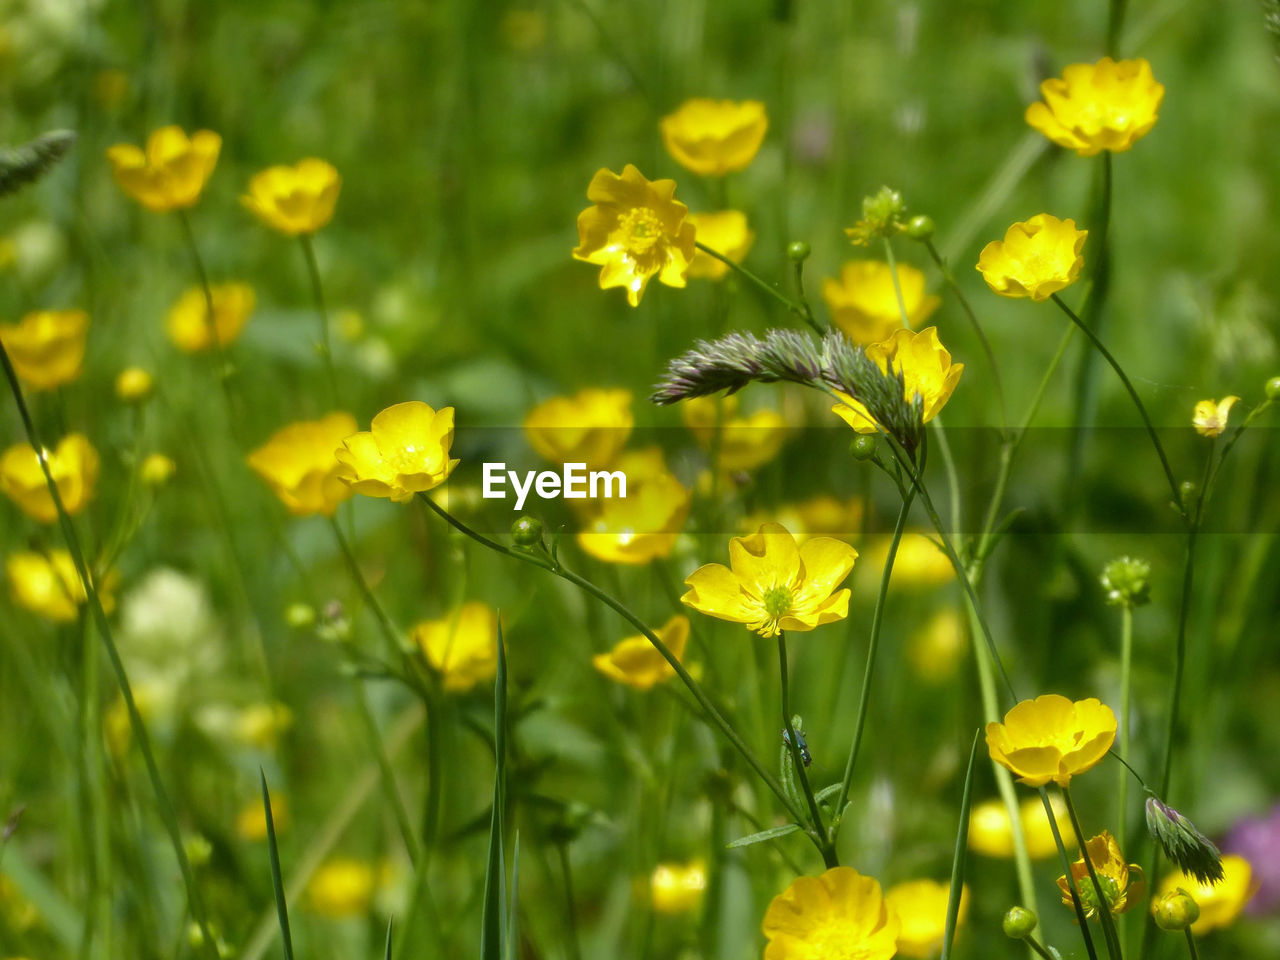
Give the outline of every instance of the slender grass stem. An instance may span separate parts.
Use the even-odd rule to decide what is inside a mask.
[[[1095,902],[1108,951],[1111,960],[1121,960],[1122,954],[1114,921],[1109,904],[1088,850],[1086,840],[1068,787],[1062,786],[1061,792],[1067,807],[1073,830],[1096,897]]]
[[[1092,935],[1072,869],[1072,862],[1066,851],[1057,822],[1057,818],[1050,802],[1047,789],[1041,785],[1039,792],[1045,814],[1053,836],[1070,894],[1078,925],[1090,960],[1097,960],[1097,954]],[[1083,840],[1079,840],[1079,845],[1082,854],[1088,863],[1087,852]]]
[[[330,389],[331,399],[335,409],[340,407],[338,378],[333,358],[329,318],[317,259],[311,234],[304,233],[298,236],[303,252],[315,301],[320,331],[320,340],[316,343],[317,350],[322,356]]]
[[[796,302],[750,270],[719,252],[699,242],[696,247],[716,259],[724,263],[757,287],[782,304],[796,317],[807,324],[821,336],[827,332],[810,311],[806,310],[802,304]]]
[[[565,905],[566,937],[569,947],[568,952],[570,960],[581,960],[581,952],[579,943],[574,890],[571,870],[566,843],[561,842],[556,845],[562,882],[564,889]]]
[[[1131,730],[1130,718],[1132,649],[1133,641],[1133,610],[1127,602],[1121,609],[1121,642],[1119,744],[1121,756],[1127,757],[1129,753]],[[1116,840],[1121,850],[1126,849],[1128,771],[1122,766],[1118,777],[1116,827]]]
[[[375,718],[369,703],[363,681],[357,678],[353,684],[354,698],[369,742],[370,750],[381,774],[384,795],[391,809],[411,864],[416,868],[420,859],[420,848],[414,833]]]
[[[777,639],[781,693],[781,705],[788,750],[808,808],[816,843],[822,853],[825,865],[829,868],[839,865],[833,844],[827,833],[806,772],[791,712],[787,651],[785,631],[780,630]]]
[[[214,373],[227,408],[228,426],[239,450],[245,447],[240,432],[241,419],[230,381],[232,373],[217,327],[215,306],[211,283],[193,231],[187,211],[179,209],[177,213],[186,245],[205,298],[205,324],[216,366]]]
[[[329,522],[340,551],[350,574],[365,601],[374,614],[383,634],[390,655],[397,660],[403,656],[403,635],[382,606],[371,586],[366,579],[350,544],[336,519],[330,516]]]

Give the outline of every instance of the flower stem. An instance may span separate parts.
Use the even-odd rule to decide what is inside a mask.
[[[1024,939],[1028,946],[1037,954],[1047,960],[1058,960],[1042,945],[1032,936],[1028,934]]]
[[[227,360],[226,353],[217,330],[214,300],[210,280],[197,244],[187,211],[179,209],[178,217],[186,244],[204,294],[206,310],[205,319],[207,332],[216,362],[215,377],[219,384],[227,409],[229,428],[239,449],[245,448],[239,432],[241,420],[230,383],[232,372]]]
[[[1191,960],[1199,960],[1198,951],[1195,942],[1194,935],[1189,927],[1184,930],[1184,932],[1189,953]]]
[[[1122,954],[1109,903],[1105,895],[1087,847],[1086,841],[1071,796],[1069,787],[1063,786],[1061,790],[1082,857],[1087,869],[1096,897],[1097,910],[1111,960],[1121,960]],[[1068,868],[1068,877],[1072,876]]]
[[[810,304],[805,294],[803,278],[804,270],[804,260],[795,260],[794,265],[794,274],[797,294],[799,298],[799,303],[804,312],[806,321],[813,329],[821,334],[823,330],[815,318]]]
[[[1041,785],[1039,792],[1046,817],[1050,827],[1064,872],[1077,920],[1090,960],[1096,960],[1097,956],[1087,918],[1071,866],[1072,862],[1067,854],[1057,822],[1056,816],[1049,800],[1047,789]],[[1088,863],[1087,851],[1082,839],[1078,844]]]
[[[781,693],[781,705],[788,749],[809,810],[816,843],[823,856],[825,865],[829,868],[839,865],[832,840],[827,833],[807,775],[791,713],[788,661],[785,631],[780,630],[777,639]]]
[[[699,242],[695,242],[696,248],[721,261],[782,304],[795,316],[806,323],[821,336],[827,332],[813,315],[811,311],[807,311],[803,305],[794,301],[755,273],[717,251]]]
[[[403,657],[402,635],[381,604],[364,575],[345,535],[335,518],[329,517],[329,522],[335,538],[350,574],[376,618],[382,631],[390,653],[394,659]]]
[[[1129,756],[1130,736],[1131,667],[1133,636],[1133,608],[1127,603],[1121,607],[1121,645],[1119,738],[1120,754],[1125,757]],[[1116,823],[1116,840],[1121,850],[1126,849],[1128,771],[1123,766],[1119,771]]]
[[[315,301],[320,329],[321,338],[317,345],[317,350],[322,356],[330,389],[332,403],[336,409],[340,407],[338,380],[333,359],[329,318],[317,259],[311,234],[303,233],[298,236],[306,262]]]

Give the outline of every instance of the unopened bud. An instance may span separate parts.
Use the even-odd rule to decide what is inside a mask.
[[[909,220],[905,229],[906,234],[913,239],[924,241],[931,239],[935,232],[936,226],[932,218],[926,215],[916,215]]]
[[[1034,912],[1022,906],[1012,906],[1003,918],[1002,927],[1006,937],[1017,940],[1025,939],[1034,931],[1038,924],[1038,918]]]
[[[1199,920],[1200,908],[1190,894],[1180,888],[1157,897],[1152,905],[1152,913],[1156,924],[1162,929],[1170,931],[1183,931]]]
[[[1280,400],[1280,376],[1269,378],[1264,387],[1264,392],[1267,399],[1271,401],[1275,401]]]
[[[1195,501],[1199,494],[1200,487],[1195,481],[1187,480],[1181,483],[1179,489],[1182,507],[1186,510],[1190,510],[1194,509]]]
[[[789,259],[796,263],[800,263],[808,259],[811,254],[811,247],[807,242],[801,241],[794,241],[788,245],[787,252]]]
[[[875,436],[863,434],[857,437],[850,445],[850,451],[853,457],[860,461],[868,461],[876,455],[877,439]]]
[[[533,547],[541,542],[543,535],[543,524],[538,518],[526,515],[520,517],[512,523],[511,532],[512,538],[517,545],[525,547]]]
[[[1149,599],[1150,564],[1144,560],[1125,556],[1115,559],[1106,565],[1100,578],[1101,584],[1107,592],[1107,600],[1108,604],[1132,607],[1147,604]]]

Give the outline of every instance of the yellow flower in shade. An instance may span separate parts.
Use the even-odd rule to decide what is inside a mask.
[[[250,181],[247,194],[241,197],[241,203],[269,227],[291,236],[312,234],[324,227],[332,218],[341,186],[341,177],[332,165],[321,159],[306,158],[293,165],[272,166],[254,175]]]
[[[675,675],[675,671],[644,635],[634,635],[621,640],[610,652],[594,656],[592,661],[596,669],[611,679],[639,690],[646,690]],[[655,633],[677,659],[682,660],[690,629],[689,619],[681,615],[675,615]]]
[[[148,138],[145,150],[130,144],[118,144],[109,148],[107,154],[117,183],[126,194],[149,210],[160,212],[188,208],[196,203],[217,162],[222,141],[218,134],[205,130],[197,131],[190,137],[178,126],[167,126],[154,131]]]
[[[525,417],[524,428],[527,439],[536,452],[554,463],[582,462],[590,469],[603,468],[612,463],[630,435],[634,422],[631,406],[633,397],[629,390],[587,388],[570,397],[553,397],[534,407]]]
[[[209,350],[213,344],[208,317],[208,301],[202,287],[193,287],[186,290],[170,310],[166,319],[166,329],[170,339],[178,349],[189,353]],[[235,341],[246,324],[256,304],[256,297],[253,288],[241,282],[211,285],[214,321],[213,326],[219,345],[224,347]]]
[[[648,181],[634,165],[626,164],[621,177],[602,167],[588,185],[587,196],[593,205],[578,216],[579,246],[573,250],[573,258],[602,266],[599,278],[600,289],[624,286],[630,306],[638,306],[649,281],[656,276],[661,283],[678,288],[686,286],[686,274],[695,253],[695,229],[687,220],[688,207],[673,198],[676,185],[673,180]]]
[[[825,277],[822,287],[822,295],[831,313],[833,322],[856,344],[864,345],[876,343],[887,339],[903,326],[902,316],[893,282],[893,274],[886,262],[875,260],[855,260],[843,264],[839,280]],[[897,270],[908,326],[915,328],[925,321],[941,304],[940,296],[926,294],[924,273],[912,266],[900,263]]]
[[[1117,721],[1111,709],[1094,698],[1074,702],[1060,695],[1048,694],[1018,703],[1005,716],[1003,723],[991,722],[986,725],[986,738],[991,758],[1013,772],[1021,783],[1035,788],[1052,781],[1063,787],[1068,786],[1071,778],[1092,768],[1106,755],[1116,737]]]
[[[768,942],[763,960],[832,960],[836,958],[855,958],[859,960],[889,960],[895,955],[900,922],[887,906],[878,881],[849,867],[833,867],[818,877],[799,877],[782,893],[772,900],[762,923],[762,930]]]
[[[447,617],[436,620],[419,622],[410,632],[410,640],[419,647],[427,661],[443,676],[444,688],[449,691],[464,692],[495,675],[497,666],[497,613],[481,602],[467,602]]]
[[[373,864],[364,861],[346,858],[339,858],[328,861],[317,870],[308,884],[306,902],[313,912],[329,918],[340,918],[362,916],[369,911],[378,883],[378,872]]]
[[[81,372],[85,354],[89,315],[81,310],[37,311],[27,314],[19,324],[0,324],[0,341],[8,353],[19,378],[30,387],[37,390],[51,389],[76,380]]]
[[[672,915],[695,910],[701,902],[707,885],[705,865],[700,859],[686,864],[676,863],[661,863],[654,869],[650,882],[651,901],[655,912]]]
[[[154,387],[154,380],[151,374],[144,369],[137,367],[127,367],[117,377],[114,385],[117,398],[126,403],[139,403],[150,396]]]
[[[744,169],[754,158],[763,142],[768,123],[764,104],[755,100],[738,101],[695,98],[686,101],[674,112],[660,119],[660,131],[664,145],[671,156],[688,170],[703,176],[721,176]]]
[[[1159,886],[1158,897],[1180,888],[1191,896],[1200,910],[1199,918],[1189,927],[1194,935],[1201,936],[1213,930],[1230,926],[1237,918],[1257,890],[1253,877],[1253,870],[1249,861],[1239,855],[1230,854],[1222,856],[1223,879],[1216,884],[1202,883],[1193,876],[1180,872],[1167,875]]]
[[[266,818],[261,798],[249,801],[238,813],[235,820],[235,833],[240,839],[252,842],[261,841],[267,839]],[[273,793],[270,798],[273,825],[278,835],[287,827],[289,820],[289,808],[286,798]]]
[[[1211,438],[1219,436],[1227,429],[1229,413],[1234,404],[1240,400],[1239,396],[1230,395],[1217,402],[1210,400],[1203,400],[1196,403],[1193,414],[1193,426],[1199,435]]]
[[[919,394],[923,404],[923,422],[927,423],[937,415],[951,398],[964,369],[964,363],[952,363],[950,354],[941,343],[935,327],[929,327],[917,333],[900,328],[884,341],[866,346],[865,353],[885,372],[902,373],[905,396],[909,403]],[[878,432],[877,425],[863,405],[851,397],[843,395],[843,401],[832,407],[832,411],[859,433],[869,434]]]
[[[1004,803],[1001,799],[991,799],[975,805],[971,811],[968,839],[970,849],[991,858],[1012,859],[1015,854],[1012,823]],[[1028,855],[1033,859],[1046,859],[1057,855],[1057,845],[1039,796],[1022,801],[1019,810],[1019,818]],[[1076,844],[1067,808],[1061,797],[1055,794],[1049,797],[1055,820],[1065,848],[1069,850]]]
[[[1114,837],[1106,830],[1086,842],[1085,853],[1071,865],[1071,873],[1080,896],[1086,917],[1092,919],[1100,915],[1098,897],[1084,858],[1086,854],[1094,868],[1106,908],[1113,914],[1121,914],[1133,908],[1145,893],[1146,885],[1141,868],[1135,864],[1127,864]],[[1057,878],[1063,904],[1069,907],[1074,907],[1066,875]]]
[[[955,571],[947,555],[934,537],[924,533],[907,531],[901,537],[895,558],[891,581],[891,588],[928,589],[948,584],[955,579]],[[879,536],[873,540],[866,559],[867,566],[876,573],[869,580],[878,585],[880,575],[887,561],[891,538],[887,536]]]
[[[793,536],[778,523],[765,523],[755,535],[729,540],[730,567],[715,563],[703,565],[684,581],[691,588],[682,598],[682,602],[707,615],[742,624],[765,637],[775,637],[781,630],[804,631],[846,618],[850,593],[848,589],[835,590],[851,571],[858,553],[848,543],[828,537],[811,538],[798,546]]]
[[[144,484],[153,488],[165,485],[172,477],[177,469],[176,463],[166,455],[158,453],[148,454],[139,467],[139,475]]]
[[[47,554],[25,551],[12,554],[6,560],[5,569],[14,601],[20,606],[41,617],[56,622],[69,622],[77,619],[79,608],[87,602],[87,595],[71,556],[66,550],[54,549]],[[110,613],[114,608],[112,589],[116,580],[115,574],[109,574],[95,585],[105,612]]]
[[[339,464],[337,476],[350,485],[354,492],[372,497],[389,498],[396,502],[408,502],[415,493],[433,489],[445,481],[459,461],[448,457],[454,430],[454,410],[450,406],[437,411],[423,402],[409,401],[386,408],[373,418],[370,431],[356,433],[342,441],[335,454]]]
[[[601,561],[626,565],[640,565],[671,554],[687,516],[690,504],[690,492],[666,468],[661,451],[657,447],[624,453],[612,467],[627,476],[627,496],[596,501],[598,505],[586,518],[576,540],[583,551]]]
[[[1043,101],[1030,104],[1025,113],[1026,122],[1054,143],[1077,152],[1082,157],[1092,156],[1102,151],[1123,152],[1128,150],[1155,125],[1165,90],[1153,77],[1150,63],[1144,59],[1114,61],[1108,56],[1094,64],[1081,63],[1067,66],[1061,78],[1048,78],[1039,85]]]
[[[57,512],[35,449],[28,444],[17,444],[0,453],[0,490],[24,512],[41,523],[53,523],[57,518]],[[53,452],[45,451],[45,458],[65,510],[71,515],[79,513],[93,496],[100,465],[99,456],[86,437],[74,432],[63,438]]]
[[[737,416],[738,398],[732,395],[723,397],[706,396],[691,399],[681,403],[681,413],[685,423],[705,449],[716,449],[718,468],[731,471],[750,471],[770,461],[778,454],[787,436],[787,422],[776,410],[760,409],[746,416]],[[714,443],[718,425],[720,442]]]
[[[334,412],[318,420],[293,423],[274,433],[265,444],[247,455],[247,463],[267,484],[292,515],[301,516],[317,514],[332,516],[340,503],[352,496],[352,487],[338,478],[339,465],[335,452],[343,441],[357,432],[358,426],[354,417],[344,412]]]
[[[726,257],[735,263],[741,263],[753,245],[755,234],[750,228],[745,214],[735,210],[688,214],[686,221],[694,226],[696,240]],[[701,250],[697,250],[686,275],[697,278],[721,279],[730,271],[730,266]]]
[[[886,892],[884,898],[889,911],[898,918],[901,927],[896,941],[898,954],[905,957],[928,958],[940,953],[944,935],[950,895],[949,884],[927,879],[920,879],[897,884]],[[957,923],[962,922],[967,913],[969,898],[968,886],[962,886]]]
[[[1081,253],[1089,231],[1077,230],[1073,219],[1061,220],[1046,212],[1009,226],[1003,241],[991,241],[981,251],[977,268],[993,292],[1009,298],[1030,298],[1036,301],[1043,301],[1076,281],[1084,263]]]
[[[964,655],[967,645],[964,621],[958,612],[952,607],[946,607],[934,614],[927,623],[912,634],[907,644],[907,656],[917,675],[928,683],[938,684],[953,677],[958,662]]]

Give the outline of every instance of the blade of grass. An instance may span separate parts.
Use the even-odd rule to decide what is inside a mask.
[[[502,889],[505,883],[505,869],[503,861],[503,819],[502,814],[505,790],[506,718],[506,663],[501,621],[499,616],[497,646],[498,661],[495,682],[495,750],[496,760],[489,846],[485,879],[480,952],[482,960],[502,960],[502,916],[503,902]]]
[[[519,875],[520,837],[518,829],[514,836],[512,871],[506,931],[506,960],[518,960],[519,928],[518,912],[519,892]]]
[[[260,766],[260,777],[273,889],[277,915],[281,932],[285,960],[293,960],[293,950],[286,898],[281,873],[276,835],[269,791],[264,772]]]
[[[394,918],[390,918],[388,924],[385,943],[384,960],[392,960],[393,926]]]
[[[941,960],[949,959],[959,915],[967,850],[967,841],[973,779],[981,728],[974,733],[963,790],[953,861],[948,905],[941,956]]]

